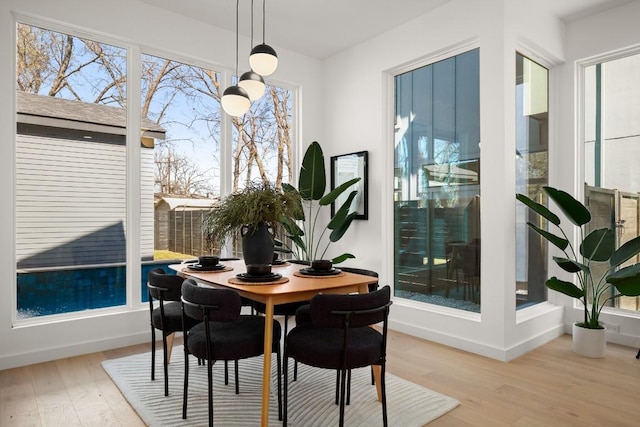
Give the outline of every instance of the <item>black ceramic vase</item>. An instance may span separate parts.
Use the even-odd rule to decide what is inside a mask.
[[[245,264],[271,264],[273,260],[274,246],[272,234],[267,223],[261,223],[256,226],[243,226],[241,230],[243,256]]]

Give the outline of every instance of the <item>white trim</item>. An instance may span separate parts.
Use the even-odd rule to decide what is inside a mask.
[[[86,28],[68,23],[48,18],[43,18],[39,16],[20,12],[13,12],[14,19],[16,23],[23,23],[31,26],[35,26],[46,30],[53,31],[74,36],[79,38],[86,39],[98,42],[112,45],[118,47],[127,49],[134,43],[124,38],[115,36],[96,30],[90,30]]]
[[[127,165],[126,169],[127,178],[126,197],[127,223],[125,229],[127,258],[126,283],[127,306],[131,308],[141,307],[141,287],[133,285],[140,282],[140,268],[135,268],[136,265],[140,265],[141,255],[141,249],[140,245],[141,239],[140,227],[141,221],[141,145],[138,141],[140,140],[141,119],[141,84],[139,78],[127,79],[126,93],[127,121],[126,129],[127,135],[126,149],[127,157]],[[141,52],[137,46],[133,45],[127,48],[127,76],[141,76]]]
[[[480,48],[480,40],[475,37],[470,39],[464,40],[446,47],[432,52],[424,56],[386,70],[384,71],[391,73],[394,77],[401,74],[415,70],[458,55],[477,48]]]

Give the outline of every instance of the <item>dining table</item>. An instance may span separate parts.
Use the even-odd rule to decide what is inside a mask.
[[[307,301],[319,293],[367,293],[369,284],[376,283],[378,279],[370,276],[340,271],[339,267],[334,268],[330,274],[319,272],[317,276],[307,265],[285,261],[272,265],[272,280],[266,277],[255,278],[247,275],[244,260],[221,261],[224,267],[205,271],[187,263],[173,264],[168,267],[182,277],[195,279],[199,284],[209,286],[236,290],[241,296],[265,305],[265,318],[261,414],[261,426],[268,427],[268,418],[271,376],[271,361],[273,329],[274,306],[287,303]]]

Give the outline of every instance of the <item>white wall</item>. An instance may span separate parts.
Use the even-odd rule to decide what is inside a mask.
[[[3,0],[0,4],[0,63],[5,64],[0,70],[0,99],[5,100],[0,106],[0,177],[2,184],[0,198],[6,202],[0,213],[0,329],[0,369],[141,342],[149,341],[148,306],[137,304],[127,307],[88,313],[84,319],[62,319],[44,324],[34,324],[15,327],[12,320],[15,297],[14,211],[15,103],[15,70],[8,64],[14,64],[15,27],[14,14],[42,19],[42,24],[53,29],[59,25],[103,36],[109,41],[122,45],[133,44],[198,65],[213,68],[217,65],[233,69],[235,61],[235,34],[175,15],[132,0],[56,0]],[[302,144],[306,145],[313,139],[323,140],[323,127],[321,104],[321,62],[274,46],[280,58],[280,67],[268,82],[303,87],[298,108],[305,111],[304,123],[299,123],[298,135]],[[136,249],[128,254],[129,260],[135,260],[140,245],[132,243]],[[240,63],[240,69],[248,69],[247,59],[243,58]],[[249,41],[241,38],[240,43],[249,46]],[[138,288],[139,279],[134,282],[133,289]],[[140,195],[134,191],[132,201]],[[134,183],[138,183],[140,178],[132,177]],[[129,278],[133,280],[136,276],[132,272]]]
[[[391,309],[392,327],[428,339],[502,360],[509,360],[563,333],[562,309],[546,303],[515,313],[515,165],[515,51],[519,50],[550,67],[558,64],[564,54],[564,23],[536,8],[535,2],[489,1],[455,0],[436,10],[331,58],[325,64],[324,108],[326,120],[327,138],[323,143],[326,156],[361,150],[369,150],[370,220],[356,222],[348,233],[359,238],[340,241],[338,245],[358,256],[352,264],[381,271],[381,284],[392,283],[393,220],[391,180],[387,178],[393,176],[392,91],[390,72],[412,62],[450,56],[460,47],[480,49],[481,137],[481,210],[483,253],[492,255],[482,257],[482,313],[478,315],[397,299]]]

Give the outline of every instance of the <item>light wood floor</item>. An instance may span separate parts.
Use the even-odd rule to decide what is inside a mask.
[[[458,399],[460,406],[432,423],[428,427],[462,426],[640,426],[640,360],[635,359],[637,349],[609,344],[606,359],[587,359],[572,354],[570,336],[563,336],[509,363],[496,361],[391,331],[388,352],[388,371],[429,388]],[[102,360],[148,351],[147,344],[0,371],[0,426],[139,426],[144,425],[100,366]]]

